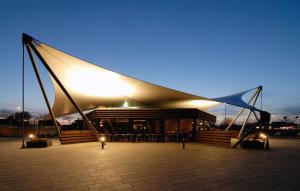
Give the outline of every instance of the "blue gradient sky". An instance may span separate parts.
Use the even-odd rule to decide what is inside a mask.
[[[68,1],[64,0],[56,1],[19,1],[9,0],[1,1],[0,12],[0,56],[1,60],[0,81],[0,109],[14,109],[21,104],[21,33],[25,32],[39,40],[78,57],[109,69],[147,81],[198,95],[209,97],[217,97],[234,93],[261,85],[264,86],[263,106],[272,113],[300,114],[300,106],[300,1],[291,1],[287,0],[277,1],[250,0],[246,1],[235,0],[180,1],[126,0],[102,1]],[[45,112],[46,108],[31,66],[26,56],[26,109],[37,112]],[[42,76],[46,82],[47,91],[53,103],[54,98],[53,90],[48,76],[43,69]]]

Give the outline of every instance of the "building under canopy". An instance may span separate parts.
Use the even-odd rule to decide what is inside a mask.
[[[49,110],[49,114],[53,119],[63,116],[79,112],[88,127],[98,136],[100,131],[98,127],[102,124],[102,120],[108,120],[111,127],[113,122],[120,121],[127,119],[128,123],[135,120],[144,120],[147,125],[149,119],[163,120],[177,120],[186,119],[190,120],[189,125],[192,129],[188,131],[194,131],[198,123],[214,123],[216,119],[214,115],[207,113],[207,110],[215,107],[222,103],[226,103],[253,110],[259,110],[243,101],[242,96],[250,90],[229,96],[213,99],[208,98],[179,91],[147,82],[131,77],[117,73],[82,60],[56,49],[23,33],[23,42],[28,52]],[[55,100],[52,108],[50,105],[40,77],[33,52],[38,57],[49,73],[55,89]],[[83,111],[93,110],[87,116],[83,114]],[[154,133],[163,133],[166,131],[161,129]],[[60,137],[61,135],[60,129],[57,127]],[[179,129],[180,124],[180,120],[177,124]]]

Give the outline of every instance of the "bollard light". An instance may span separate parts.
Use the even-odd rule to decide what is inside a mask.
[[[31,139],[33,139],[35,137],[34,134],[29,134],[28,138],[29,137]]]
[[[103,135],[100,139],[100,140],[102,147],[102,151],[104,149],[105,141],[106,140],[104,136]]]

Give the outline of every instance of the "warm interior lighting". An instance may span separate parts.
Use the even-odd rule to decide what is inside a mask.
[[[260,138],[265,139],[268,137],[264,134],[262,133],[259,134]]]
[[[35,137],[33,134],[29,134],[28,138],[29,137],[31,139]]]

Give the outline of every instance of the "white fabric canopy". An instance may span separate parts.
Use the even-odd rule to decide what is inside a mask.
[[[216,106],[220,103],[207,98],[178,91],[157,85],[119,74],[79,59],[35,40],[33,44],[37,50],[49,66],[72,97],[83,111],[93,109],[100,107],[148,107],[171,108],[197,108],[205,111]],[[55,90],[55,101],[53,107],[54,113],[57,117],[70,114],[77,112],[53,78],[52,79]]]

